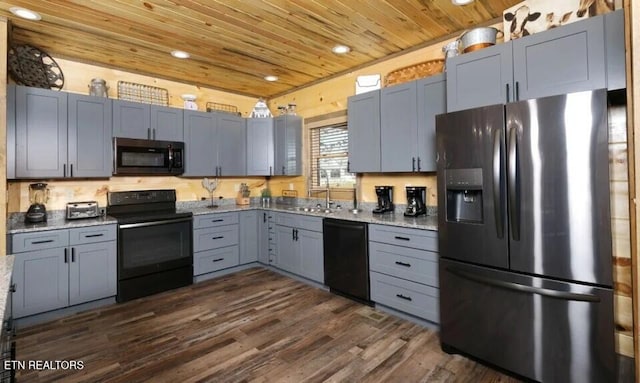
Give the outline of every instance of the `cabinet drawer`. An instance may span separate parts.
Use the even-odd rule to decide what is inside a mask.
[[[194,275],[199,275],[239,265],[239,247],[236,245],[223,248],[194,253]]]
[[[392,276],[435,287],[438,287],[438,254],[433,252],[373,242],[369,242],[370,270],[386,274]]]
[[[99,226],[84,227],[69,229],[70,245],[75,245],[116,240],[117,234],[117,225],[103,225]]]
[[[285,226],[295,228],[304,229],[313,231],[322,232],[322,217],[307,216],[299,214],[283,213],[278,213],[276,216],[276,224],[281,226]]]
[[[224,213],[208,214],[194,217],[194,229],[196,229],[235,224],[239,224],[239,216],[237,212],[232,212],[230,213]]]
[[[432,231],[417,229],[405,228],[393,226],[370,224],[369,227],[369,240],[378,242],[432,251],[438,251],[438,240],[437,233]]]
[[[227,226],[222,226],[210,228],[194,230],[194,250],[195,252],[239,244],[239,225],[225,225]]]
[[[12,253],[17,253],[43,249],[69,246],[69,230],[53,230],[51,231],[24,233],[13,234],[12,238],[11,249]]]
[[[439,290],[435,288],[374,272],[370,272],[371,294],[371,298],[374,302],[382,304],[387,306],[439,324]]]

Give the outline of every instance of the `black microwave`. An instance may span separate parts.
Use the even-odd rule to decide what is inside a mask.
[[[118,137],[113,138],[114,156],[114,162],[113,175],[178,175],[184,173],[184,142],[162,141],[154,140],[123,138]]]

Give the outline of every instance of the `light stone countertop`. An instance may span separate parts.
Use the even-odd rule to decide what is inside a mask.
[[[108,216],[104,216],[96,218],[92,218],[71,220],[66,220],[64,211],[55,211],[51,212],[48,212],[48,219],[46,222],[38,223],[24,223],[24,213],[12,214],[7,221],[7,234],[12,234],[30,232],[85,227],[98,225],[113,224],[117,223],[116,219]]]
[[[8,297],[12,279],[13,266],[15,257],[12,255],[7,255],[5,256],[0,256],[0,319],[5,319],[6,312],[7,299]]]

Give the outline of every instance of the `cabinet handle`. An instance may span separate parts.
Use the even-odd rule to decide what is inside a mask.
[[[395,239],[407,241],[410,241],[410,238],[406,237],[399,236],[395,236]]]
[[[266,213],[263,213],[263,223],[266,223]]]
[[[298,229],[295,229],[295,239],[297,242],[299,238],[298,235]]]
[[[224,258],[215,258],[217,259],[213,259],[212,262],[219,262],[224,260]]]
[[[348,161],[347,164],[347,172],[351,173],[350,172],[350,161]]]
[[[151,129],[149,128],[147,128],[147,139],[151,139]]]
[[[214,219],[210,221],[213,223],[216,222],[222,222],[225,220],[223,219]]]
[[[10,286],[9,291],[12,293],[16,292],[16,283],[12,283]]]
[[[270,176],[273,175],[273,166],[270,166],[269,169],[269,174]]]
[[[51,239],[47,239],[49,240],[45,240],[35,241],[31,242],[31,244],[39,244],[50,243],[54,241]]]
[[[285,166],[282,166],[282,175],[283,175],[287,174],[285,172]]]
[[[395,261],[395,264],[406,267],[411,267],[411,264],[399,261]]]
[[[416,165],[415,157],[412,157],[412,171],[415,172],[416,170],[415,164]]]
[[[507,83],[505,84],[506,92],[506,102],[508,103],[510,101],[509,88],[509,83]]]
[[[295,241],[295,229],[292,229],[292,241]]]
[[[155,141],[156,137],[156,130],[154,127],[152,133],[153,131],[153,138]]]
[[[212,237],[212,240],[222,239],[225,237],[223,236],[215,236],[217,237]]]
[[[64,263],[68,263],[68,251],[66,247],[64,250]]]
[[[70,164],[70,177],[73,177],[73,164]]]
[[[404,295],[402,294],[396,294],[397,297],[403,299],[403,300],[412,301],[412,298]]]
[[[74,263],[75,261],[75,248],[72,248],[71,251],[71,262]]]
[[[66,164],[63,164],[63,177],[66,177]]]
[[[89,235],[85,235],[85,238],[87,238],[100,237],[104,235],[105,234],[91,234]]]
[[[519,101],[520,100],[519,95],[519,83],[520,82],[516,81],[515,86],[515,101]]]
[[[421,160],[419,156],[417,159],[417,171],[420,172],[421,170]]]

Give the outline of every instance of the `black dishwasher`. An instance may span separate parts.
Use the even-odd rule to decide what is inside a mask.
[[[368,239],[367,223],[329,218],[324,218],[323,225],[324,267],[325,283],[332,292],[349,297],[370,305]]]

